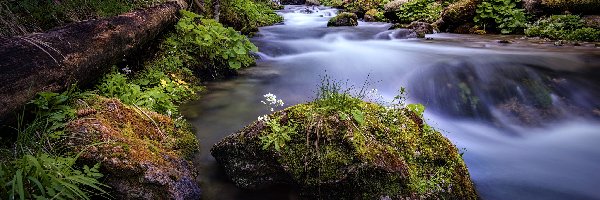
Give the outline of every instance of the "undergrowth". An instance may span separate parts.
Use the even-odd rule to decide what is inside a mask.
[[[246,36],[240,34],[232,28],[225,28],[219,23],[211,19],[202,19],[200,15],[187,11],[181,10],[182,17],[176,26],[176,32],[168,36],[163,45],[164,52],[169,56],[178,59],[177,64],[181,63],[182,67],[189,69],[206,78],[218,78],[231,71],[250,66],[254,63],[254,57],[250,54],[257,51],[257,47],[252,44]]]
[[[568,40],[581,41],[600,41],[600,29],[593,28],[585,26],[580,16],[574,15],[553,15],[546,18],[540,19],[534,23],[529,25],[525,32],[526,36],[536,36],[548,38],[553,39]]]
[[[523,9],[519,9],[517,5],[522,2],[519,0],[484,0],[477,6],[476,13],[477,13],[473,21],[485,30],[488,31],[494,31],[498,30],[503,34],[515,34],[522,33],[525,27],[527,22],[527,18]]]

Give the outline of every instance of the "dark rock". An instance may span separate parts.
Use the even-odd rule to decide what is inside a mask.
[[[510,41],[506,40],[500,40],[496,42],[503,44],[507,44],[512,43]]]
[[[428,23],[424,22],[415,21],[408,25],[407,29],[408,28],[415,32],[418,38],[424,38],[425,36],[425,34],[430,34],[434,33],[434,29],[432,25]]]
[[[523,6],[527,11],[527,12],[535,15],[548,14],[562,14],[568,12],[575,14],[597,14],[600,9],[600,3],[596,0],[540,0],[523,0]]]
[[[283,5],[302,5],[306,3],[306,0],[280,0],[280,3]]]
[[[379,105],[351,98],[351,105],[344,105],[345,109],[322,106],[317,103],[300,104],[272,114],[265,120],[256,121],[238,132],[223,139],[211,149],[211,153],[237,186],[247,189],[263,188],[275,184],[286,184],[299,188],[302,196],[308,199],[379,199],[383,198],[396,199],[478,199],[469,177],[467,169],[455,146],[441,134],[425,124],[419,114],[404,108],[387,109]]]
[[[357,26],[358,24],[358,16],[355,14],[353,13],[343,12],[334,17],[329,20],[327,26]]]
[[[321,3],[317,0],[306,0],[305,3],[305,5],[310,6],[319,6],[320,4]]]
[[[600,15],[586,15],[588,16],[583,16],[582,19],[585,25],[585,26],[593,28],[600,29]]]
[[[438,27],[440,31],[447,32],[460,33],[464,33],[464,26],[471,23],[476,14],[476,10],[477,6],[480,2],[480,0],[459,0],[445,8],[442,14],[440,19],[433,24]],[[467,30],[471,28],[471,25]]]

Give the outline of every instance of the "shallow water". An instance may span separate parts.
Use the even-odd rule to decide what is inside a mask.
[[[209,91],[201,100],[182,106],[182,112],[196,126],[202,149],[194,162],[199,169],[204,199],[296,199],[297,195],[292,189],[284,187],[272,188],[255,192],[241,191],[229,182],[210,154],[210,149],[214,143],[245,126],[268,111],[260,102],[263,94],[272,93],[285,101],[287,106],[311,100],[322,76],[327,75],[360,88],[369,79],[366,89],[377,89],[374,100],[390,100],[402,86],[408,88],[408,102],[424,104],[427,108],[425,116],[430,124],[437,128],[464,152],[464,157],[478,192],[483,199],[600,199],[600,144],[600,82],[598,78],[600,66],[600,49],[584,48],[566,51],[551,47],[521,45],[516,48],[509,45],[499,45],[494,39],[446,34],[427,35],[434,40],[402,38],[404,30],[388,31],[389,24],[360,22],[358,27],[326,28],[327,19],[335,15],[336,10],[320,7],[287,6],[280,14],[286,19],[283,24],[261,28],[259,34],[251,40],[260,48],[257,66],[242,71],[238,78],[208,84]],[[310,9],[314,13],[306,14],[305,9]]]

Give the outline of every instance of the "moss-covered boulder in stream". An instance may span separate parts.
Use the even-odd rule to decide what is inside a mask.
[[[106,177],[102,182],[110,186],[112,190],[111,195],[118,199],[200,199],[200,190],[196,182],[192,164],[184,158],[190,158],[198,149],[198,144],[194,134],[188,125],[183,121],[172,120],[170,117],[138,107],[125,105],[116,99],[110,99],[98,96],[94,96],[78,102],[78,118],[70,122],[66,128],[70,135],[64,143],[73,152],[81,152],[77,162],[94,164],[101,163],[101,171]]]
[[[368,103],[345,94],[337,94],[309,103],[296,105],[269,115],[254,122],[238,132],[223,139],[212,148],[211,153],[237,186],[247,189],[257,189],[276,184],[287,184],[299,188],[303,197],[325,199],[402,199],[406,198],[443,199],[478,199],[464,162],[456,147],[440,133],[424,123],[421,115],[424,108],[418,105],[387,107],[372,103]]]
[[[469,33],[468,29],[474,25],[473,20],[476,14],[477,7],[481,0],[459,0],[449,5],[449,6],[444,9],[441,15],[440,19],[433,24],[438,27],[440,31],[448,32],[463,33]]]
[[[332,18],[328,21],[327,25],[328,27],[333,26],[357,26],[358,24],[358,17],[356,14],[347,12],[343,12]]]

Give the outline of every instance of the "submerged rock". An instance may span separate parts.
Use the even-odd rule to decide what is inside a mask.
[[[309,198],[330,199],[403,199],[407,198],[456,199],[478,199],[465,165],[455,146],[441,134],[425,124],[419,114],[405,108],[387,108],[353,98],[348,98],[343,106],[333,107],[322,100],[306,104],[300,104],[272,114],[265,119],[254,122],[238,132],[223,139],[210,150],[212,154],[237,186],[247,189],[258,189],[277,184],[286,184],[300,188],[301,195]]]
[[[434,33],[434,28],[431,24],[424,22],[416,21],[407,25],[405,24],[394,24],[389,28],[390,30],[397,29],[407,29],[405,30],[400,30],[396,31],[392,34],[395,39],[410,38],[416,37],[419,38],[425,38],[425,35]]]
[[[357,26],[358,24],[358,17],[356,14],[347,12],[343,12],[332,18],[328,21],[327,25],[328,27],[333,26]]]
[[[77,113],[79,118],[70,122],[67,128],[71,135],[66,142],[73,152],[82,152],[78,160],[85,163],[101,163],[101,171],[106,178],[103,182],[111,187],[112,191],[111,195],[118,199],[200,199],[200,192],[190,162],[182,158],[191,156],[198,148],[195,136],[191,130],[175,122],[169,117],[140,108],[124,105],[119,100],[100,97],[92,97],[85,101]]]

